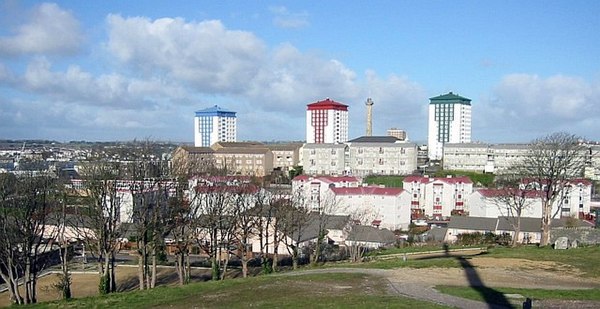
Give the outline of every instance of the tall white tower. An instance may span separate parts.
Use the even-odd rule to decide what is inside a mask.
[[[195,112],[194,126],[195,144],[196,147],[209,147],[216,142],[236,142],[236,112],[227,110],[215,105],[215,106]]]
[[[444,143],[467,143],[471,142],[471,100],[449,92],[448,94],[430,98],[429,110],[428,133],[428,156],[430,160],[442,160],[443,152]]]
[[[313,103],[307,105],[306,120],[307,129],[306,134],[306,143],[345,143],[348,139],[348,106],[327,98],[327,99]]]
[[[365,104],[367,108],[367,115],[366,132],[366,136],[372,136],[372,108],[374,104],[374,103],[371,98],[367,98]]]

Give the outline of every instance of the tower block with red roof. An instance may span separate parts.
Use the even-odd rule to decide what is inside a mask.
[[[348,139],[348,105],[337,102],[327,98],[327,99],[313,103],[307,105],[306,122],[306,142],[318,144],[327,143],[345,143]]]

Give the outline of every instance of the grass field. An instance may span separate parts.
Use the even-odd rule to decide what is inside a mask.
[[[600,246],[582,247],[574,249],[562,250],[555,250],[548,246],[542,248],[534,246],[526,246],[517,248],[507,248],[501,247],[489,249],[485,257],[504,258],[519,258],[537,261],[551,261],[566,264],[574,267],[583,272],[587,277],[600,277]]]
[[[242,279],[197,283],[181,287],[162,287],[147,291],[118,293],[101,297],[93,297],[73,300],[68,302],[60,301],[35,305],[34,308],[167,308],[246,308],[250,307],[267,308],[447,308],[435,304],[392,295],[385,279],[359,274],[313,274],[294,276],[265,276]]]
[[[530,289],[512,288],[494,288],[495,291],[505,294],[519,294],[532,299],[537,300],[557,299],[564,300],[592,300],[596,301],[600,300],[600,289],[563,290]],[[470,287],[444,286],[437,286],[434,288],[443,293],[465,298],[481,301],[484,301],[484,298],[480,291],[474,288]]]
[[[393,187],[402,188],[403,184],[403,181],[404,177],[402,176],[376,176],[373,175],[365,177],[364,182],[371,185],[373,184],[378,185],[385,185],[385,187]]]

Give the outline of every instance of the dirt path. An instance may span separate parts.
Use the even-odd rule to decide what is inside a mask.
[[[346,268],[318,269],[289,273],[290,274],[333,272],[343,272],[364,273],[386,279],[390,282],[391,291],[396,294],[447,305],[459,308],[506,308],[506,306],[493,305],[483,302],[469,300],[440,293],[433,288],[438,285],[465,286],[476,286],[492,290],[501,287],[556,289],[575,289],[600,288],[600,278],[586,278],[577,270],[565,265],[552,262],[542,262],[519,259],[474,257],[467,260],[470,268],[425,268],[421,269],[401,268],[388,270],[374,269]],[[547,300],[534,303],[534,308],[600,308],[600,303],[591,301],[569,301]]]

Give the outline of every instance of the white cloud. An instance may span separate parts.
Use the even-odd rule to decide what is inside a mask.
[[[301,28],[309,26],[308,16],[309,18],[308,12],[290,12],[286,7],[282,6],[274,6],[269,8],[270,12],[274,15],[273,22],[274,25],[281,28],[294,29]]]
[[[159,73],[186,83],[201,92],[208,93],[240,93],[245,87],[246,83],[254,77],[264,61],[265,49],[264,43],[250,32],[227,30],[220,21],[186,22],[180,18],[164,18],[153,20],[141,17],[125,18],[118,15],[109,15],[107,19],[109,28],[108,48],[119,60],[141,70],[147,75],[153,75]]]
[[[498,131],[502,131],[504,136],[513,136],[513,141],[525,141],[550,132],[559,131],[565,131],[591,138],[598,138],[597,127],[598,114],[600,110],[600,83],[592,83],[578,77],[560,75],[556,75],[544,78],[534,74],[511,74],[504,77],[494,88],[491,97],[482,99],[480,105],[475,101],[473,121],[476,127],[488,133],[473,133],[477,136],[485,137],[499,136]]]
[[[60,54],[58,55],[72,54],[78,51],[83,40],[83,36],[78,21],[71,12],[62,9],[57,5],[53,3],[43,3],[34,8],[30,14],[28,22],[18,27],[14,32],[14,36],[4,37],[0,37],[0,54],[10,55],[31,54]]]
[[[115,108],[130,108],[144,106],[148,108],[157,102],[168,102],[172,100],[184,100],[187,94],[183,88],[170,82],[152,77],[144,80],[126,77],[119,74],[102,74],[95,76],[76,65],[69,66],[65,72],[53,71],[50,62],[44,58],[35,58],[28,66],[21,80],[17,84],[25,90],[63,102],[87,105],[111,106]]]

